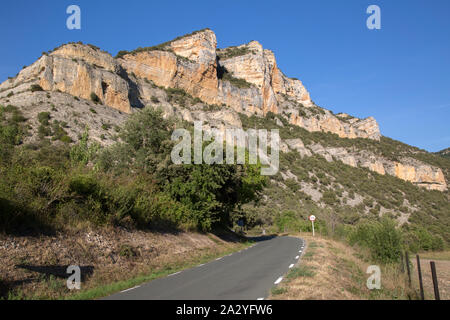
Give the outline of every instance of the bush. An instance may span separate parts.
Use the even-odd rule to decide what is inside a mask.
[[[0,126],[0,143],[3,144],[13,145],[17,145],[21,143],[22,135],[20,127],[16,124],[12,124],[10,125]]]
[[[70,191],[82,196],[97,195],[97,194],[100,189],[96,179],[91,175],[81,174],[83,175],[77,175],[71,178],[71,180],[69,184],[69,189]]]
[[[378,222],[365,222],[358,225],[355,230],[350,236],[350,244],[357,244],[361,246],[366,247],[370,250],[373,259],[385,263],[389,263],[398,262],[401,256],[402,246],[402,239],[401,232],[396,229],[396,223],[389,219],[385,218]]]
[[[70,138],[71,137],[67,135],[63,135],[60,139],[61,142],[69,144],[70,143],[74,141]]]
[[[42,139],[48,136],[51,136],[52,132],[50,128],[47,126],[41,124],[38,128],[38,136]]]
[[[341,204],[340,203],[334,191],[332,190],[328,190],[323,193],[322,202],[323,200],[325,204],[332,206],[339,204]]]
[[[38,114],[38,120],[41,124],[45,126],[49,125],[49,121],[51,117],[49,112],[42,112]]]
[[[44,91],[42,87],[40,85],[34,84],[30,87],[31,92]]]
[[[17,111],[14,111],[12,116],[11,119],[14,123],[25,122],[26,120],[26,119],[22,114],[20,111],[16,110]]]
[[[98,97],[96,93],[92,92],[91,91],[90,97],[92,101],[96,104],[102,103],[101,102],[101,101],[99,97]]]

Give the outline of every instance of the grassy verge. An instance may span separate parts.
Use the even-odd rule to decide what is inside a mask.
[[[313,238],[307,235],[300,236],[307,241],[307,246],[298,267],[291,269],[281,284],[272,290],[271,299],[291,300],[392,300],[413,299],[417,298],[415,291],[408,288],[406,275],[400,272],[399,266],[393,265],[383,265],[370,261],[369,254],[358,248],[354,248],[338,241],[317,236]],[[366,284],[369,276],[366,272],[368,265],[379,265],[381,269],[381,290],[369,290]]]

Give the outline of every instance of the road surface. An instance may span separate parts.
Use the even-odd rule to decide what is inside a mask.
[[[298,238],[288,237],[276,237],[272,238],[259,239],[254,246],[199,266],[176,273],[165,278],[161,278],[104,298],[108,300],[254,300],[266,298],[269,294],[272,287],[281,282],[288,271],[297,264],[304,248],[304,241]]]

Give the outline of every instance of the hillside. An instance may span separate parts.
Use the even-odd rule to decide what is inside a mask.
[[[6,164],[1,170],[5,178],[0,189],[0,198],[5,208],[15,208],[2,227],[7,229],[11,220],[17,225],[16,212],[44,216],[45,224],[81,217],[103,223],[124,223],[127,217],[136,225],[173,226],[209,230],[218,221],[230,226],[243,216],[249,229],[274,225],[281,228],[309,228],[304,219],[313,212],[319,217],[318,227],[327,232],[340,232],[365,220],[378,220],[382,215],[395,219],[405,232],[405,241],[411,249],[440,249],[450,242],[450,207],[447,183],[450,177],[450,160],[383,136],[375,118],[359,119],[347,114],[336,114],[315,104],[301,80],[287,77],[278,67],[274,53],[255,41],[235,47],[217,49],[217,40],[213,31],[204,29],[159,45],[120,52],[115,57],[93,45],[69,43],[43,54],[37,61],[0,85],[2,160]],[[195,119],[203,121],[204,129],[249,128],[279,129],[281,137],[280,171],[277,175],[269,178],[262,190],[263,181],[247,172],[249,179],[243,179],[240,169],[224,167],[211,172],[202,166],[197,175],[208,174],[210,178],[227,177],[220,185],[199,186],[201,179],[192,178],[191,172],[168,164],[167,146],[173,124],[190,126]],[[241,200],[242,185],[248,182],[255,194]],[[156,143],[150,147],[141,141],[148,139]],[[157,199],[156,203],[143,203],[145,198]],[[162,109],[160,117],[148,109]],[[217,188],[206,195],[202,193],[205,189]],[[178,188],[169,186],[175,181]]]
[[[450,148],[447,148],[438,152],[436,152],[436,154],[441,156],[443,157],[450,158]]]

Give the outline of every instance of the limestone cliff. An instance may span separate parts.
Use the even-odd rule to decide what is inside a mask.
[[[299,152],[302,157],[317,154],[322,156],[328,161],[342,161],[343,163],[353,167],[363,167],[382,175],[388,174],[403,180],[408,181],[418,186],[430,190],[447,191],[447,184],[443,173],[440,168],[430,165],[424,163],[415,159],[408,157],[401,159],[401,162],[389,160],[381,156],[368,151],[350,151],[343,147],[338,148],[324,147],[317,143],[307,146],[306,147],[300,139],[295,139],[286,141],[290,149]]]
[[[380,136],[378,125],[373,117],[364,120],[352,118],[355,121],[344,121],[329,112],[314,105],[311,100],[308,92],[300,80],[287,78],[278,67],[273,52],[263,49],[262,45],[255,41],[241,46],[217,50],[217,44],[216,35],[208,29],[181,38],[160,46],[139,50],[122,55],[119,62],[127,72],[152,81],[158,86],[180,88],[209,104],[225,105],[239,112],[263,116],[270,112],[285,115],[291,123],[301,126],[310,131],[326,131],[335,133],[342,137],[353,138],[360,137],[378,140]]]
[[[131,107],[128,95],[129,93],[129,85],[127,81],[119,75],[121,68],[119,64],[108,54],[88,46],[77,44],[69,44],[61,47],[50,54],[45,54],[32,65],[22,70],[16,78],[7,81],[0,86],[0,91],[11,89],[15,91],[22,91],[28,89],[31,84],[39,84],[44,90],[51,91],[61,91],[85,99],[90,99],[92,93],[96,94],[102,103],[124,112],[131,113]]]
[[[374,118],[359,119],[345,114],[335,114],[314,104],[308,91],[300,80],[287,77],[278,67],[274,53],[255,41],[240,46],[218,49],[216,36],[212,30],[205,29],[155,47],[139,48],[131,52],[122,52],[115,58],[94,46],[75,43],[64,45],[47,54],[43,54],[36,62],[20,71],[18,75],[0,84],[0,99],[6,100],[13,92],[15,101],[20,101],[20,94],[26,95],[32,85],[39,85],[43,90],[58,92],[91,102],[93,95],[100,100],[95,102],[129,114],[147,105],[154,105],[156,100],[168,116],[177,116],[187,121],[202,120],[207,127],[214,127],[223,130],[227,127],[242,127],[238,113],[263,117],[270,112],[293,125],[302,127],[311,132],[318,131],[335,133],[342,138],[363,138],[379,140],[381,136],[378,124]],[[340,148],[325,148],[317,143],[305,146],[299,138],[282,142],[282,151],[296,150],[303,156],[322,155],[329,161],[339,160],[350,166],[367,168],[382,175],[389,174],[428,189],[444,191],[448,189],[441,169],[424,163],[405,158],[395,162],[368,152],[363,154]],[[178,88],[184,97],[179,101],[173,101],[168,88]],[[26,99],[36,99],[32,95]],[[189,102],[184,101],[189,96]]]

